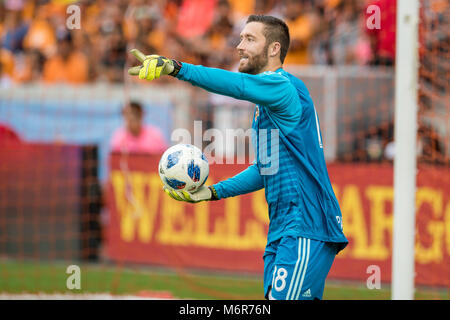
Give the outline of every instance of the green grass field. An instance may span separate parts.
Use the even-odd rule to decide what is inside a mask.
[[[159,293],[163,296],[169,294],[178,299],[263,299],[262,292],[262,276],[248,275],[221,275],[213,273],[206,273],[179,271],[171,271],[138,267],[133,268],[108,265],[104,264],[80,264],[81,274],[81,289],[68,290],[65,283],[70,275],[65,272],[68,264],[57,263],[0,261],[0,294],[37,293],[62,293],[71,294],[108,293],[118,295],[130,294],[137,295],[147,292],[151,295]],[[337,282],[328,280],[323,299],[357,299],[366,300],[390,298],[390,291],[387,285],[378,290],[368,290],[364,284]],[[450,299],[449,290],[427,289],[417,289],[416,294],[416,299]]]

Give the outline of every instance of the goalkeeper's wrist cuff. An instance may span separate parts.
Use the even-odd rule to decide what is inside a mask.
[[[213,186],[209,186],[208,188],[210,189],[211,193],[211,198],[210,200],[212,201],[219,200],[219,198],[215,189]]]
[[[172,62],[174,67],[173,71],[168,75],[175,77],[176,77],[182,66],[182,62],[172,59]]]

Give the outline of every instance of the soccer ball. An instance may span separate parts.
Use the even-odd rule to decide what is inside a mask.
[[[208,178],[209,172],[209,165],[207,159],[199,148],[189,144],[178,144],[167,149],[162,156],[159,163],[159,175],[164,185],[171,190],[194,192],[202,186]]]

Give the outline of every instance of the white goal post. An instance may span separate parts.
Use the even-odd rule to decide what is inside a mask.
[[[419,0],[397,0],[395,80],[395,129],[394,133],[395,147],[394,170],[394,204],[392,266],[392,292],[391,298],[395,300],[414,300],[414,282],[415,270],[414,266],[415,218],[416,208],[415,204],[416,186],[416,153],[418,98],[417,94],[418,80],[418,34],[419,12]]]

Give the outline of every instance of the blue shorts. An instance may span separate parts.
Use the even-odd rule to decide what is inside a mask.
[[[266,299],[287,300],[305,300],[322,299],[326,278],[338,251],[336,244],[299,237],[288,236],[267,245],[264,255],[264,294]]]

